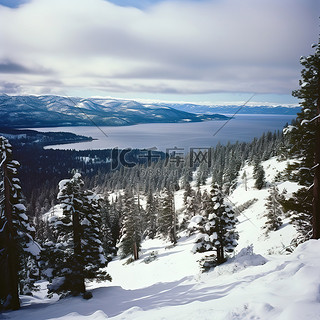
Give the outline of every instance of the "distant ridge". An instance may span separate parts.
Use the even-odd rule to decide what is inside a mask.
[[[240,108],[241,104],[215,105],[201,105],[189,103],[171,103],[170,106],[178,110],[188,112],[194,113],[209,114],[216,113],[229,114],[233,114]],[[276,105],[260,104],[252,105],[252,103],[248,103],[250,104],[245,106],[236,114],[281,114],[294,115],[302,109],[298,105]],[[156,105],[164,105],[159,103]]]
[[[130,100],[124,100],[109,98],[89,98],[67,97],[52,95],[35,96],[31,95],[19,96],[10,96],[4,94],[0,96],[0,127],[25,128],[72,126],[90,126],[94,125],[105,126],[116,126],[131,125],[145,123],[167,123],[198,122],[212,120],[226,120],[230,118],[219,114],[197,114],[182,110],[178,110],[170,104],[148,104]]]

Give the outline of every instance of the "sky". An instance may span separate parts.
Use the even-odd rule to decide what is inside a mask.
[[[291,95],[292,90],[298,89],[301,69],[299,61],[300,56],[313,54],[312,43],[318,42],[320,27],[320,0],[124,0],[0,0],[0,93],[13,94],[54,94],[85,97],[96,96],[109,96],[122,98],[215,103],[239,101],[245,101],[254,93],[254,101],[286,104],[298,102]]]

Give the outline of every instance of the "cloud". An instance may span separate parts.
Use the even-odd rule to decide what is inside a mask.
[[[0,91],[9,94],[17,94],[21,92],[21,90],[20,86],[14,83],[7,82],[3,81],[4,82],[0,81]]]
[[[9,61],[5,61],[1,62],[0,60],[0,73],[7,74],[50,74],[53,72],[50,70],[48,70],[44,68],[38,67],[34,67],[34,69],[29,68],[14,62]]]
[[[299,57],[311,53],[310,45],[318,39],[318,14],[320,7],[319,0],[251,0],[159,1],[142,9],[118,6],[105,0],[34,0],[18,8],[12,9],[0,6],[0,72],[7,72],[0,79],[15,83],[28,91],[59,91],[62,87],[66,90],[83,88],[104,93],[115,92],[179,93],[183,94],[225,92],[288,93],[297,87],[300,72]],[[17,77],[24,72],[23,77]]]

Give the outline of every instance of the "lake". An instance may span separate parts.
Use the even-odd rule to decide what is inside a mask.
[[[242,142],[249,142],[255,137],[260,137],[263,132],[282,130],[284,125],[289,122],[297,116],[291,115],[238,115],[229,121],[213,121],[186,123],[169,123],[147,124],[140,124],[131,126],[111,127],[93,127],[95,126],[73,127],[37,128],[36,130],[44,132],[60,132],[58,131],[70,132],[81,135],[90,136],[96,140],[89,142],[85,142],[69,144],[50,146],[45,148],[82,150],[95,149],[111,149],[117,147],[120,149],[129,148],[156,148],[164,152],[168,148],[181,148],[185,150],[192,148],[202,148],[214,146],[219,142],[225,145],[228,141],[233,142],[239,141]]]

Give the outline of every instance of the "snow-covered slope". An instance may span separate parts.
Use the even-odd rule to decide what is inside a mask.
[[[41,283],[44,288],[33,297],[23,297],[23,308],[19,311],[3,313],[6,319],[40,320],[45,319],[73,320],[128,319],[155,320],[159,319],[179,320],[210,319],[239,320],[243,319],[282,320],[310,320],[320,319],[320,241],[312,240],[299,246],[292,254],[286,255],[283,248],[287,246],[296,232],[286,219],[281,229],[266,236],[263,229],[264,223],[265,199],[268,194],[268,188],[258,190],[254,188],[251,166],[245,166],[240,174],[236,188],[228,200],[238,206],[254,198],[258,200],[240,214],[238,229],[240,237],[235,256],[222,265],[207,273],[200,273],[198,260],[205,254],[191,254],[195,235],[188,237],[183,233],[175,247],[159,239],[143,241],[140,259],[127,265],[125,260],[116,259],[109,264],[108,270],[113,278],[112,283],[88,283],[88,289],[93,291],[93,298],[87,301],[79,297],[73,297],[58,301],[45,298],[45,283]],[[285,168],[286,164],[273,158],[263,163],[268,186],[274,181],[277,173]],[[276,182],[280,191],[285,187],[289,195],[298,189],[297,184],[286,182]],[[181,208],[183,191],[179,190],[175,195],[177,209]],[[245,171],[247,175],[247,190],[241,174]],[[201,188],[210,188],[210,180],[207,185]]]
[[[296,233],[295,229],[289,222],[289,218],[283,219],[283,225],[278,231],[272,232],[267,236],[264,233],[263,228],[267,219],[263,216],[266,212],[265,203],[268,196],[268,187],[275,183],[280,191],[287,190],[287,197],[298,190],[299,186],[295,183],[287,181],[283,182],[275,182],[278,173],[283,171],[287,165],[286,161],[279,162],[276,157],[263,162],[263,166],[266,174],[266,187],[261,190],[257,190],[254,186],[255,181],[253,177],[253,166],[245,166],[239,173],[238,183],[236,188],[228,199],[237,207],[253,199],[258,199],[255,203],[247,209],[243,211],[239,218],[239,224],[237,228],[239,232],[239,249],[254,243],[255,252],[263,254],[282,253],[290,243]],[[247,191],[244,182],[242,178],[244,171],[247,175]]]
[[[73,320],[132,319],[151,320],[170,319],[174,320],[215,319],[235,320],[244,319],[304,320],[319,319],[320,311],[320,295],[319,291],[320,279],[320,241],[313,240],[299,246],[294,253],[289,256],[264,257],[254,254],[249,250],[244,250],[236,257],[225,264],[206,274],[200,274],[193,258],[190,254],[191,240],[182,239],[174,249],[165,249],[159,240],[144,242],[144,253],[141,260],[126,266],[122,265],[125,261],[117,260],[111,263],[109,269],[114,277],[114,283],[92,283],[89,287],[93,292],[94,297],[90,300],[86,301],[79,297],[69,298],[57,302],[46,299],[41,291],[33,297],[22,297],[24,307],[19,311],[3,313],[3,318],[8,319],[40,320],[45,319]],[[158,249],[157,259],[146,264],[145,258]]]

